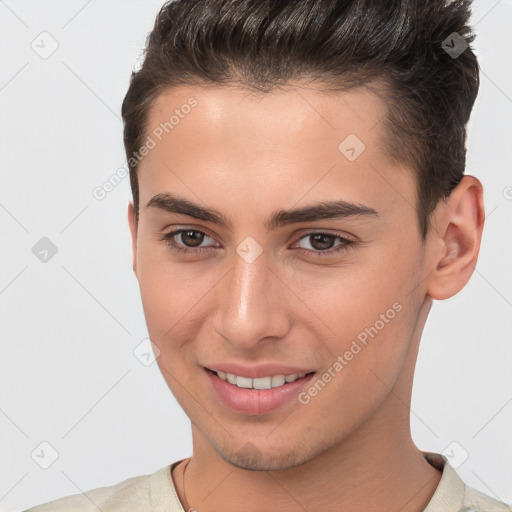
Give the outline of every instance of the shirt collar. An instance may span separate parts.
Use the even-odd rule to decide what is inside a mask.
[[[425,512],[458,512],[464,509],[466,486],[455,470],[448,462],[445,456],[436,453],[428,452],[422,452],[424,457],[430,465],[443,472],[437,488],[424,511]]]
[[[462,512],[464,509],[466,490],[465,484],[443,455],[431,452],[422,452],[423,456],[430,465],[442,472],[441,478],[434,494],[431,498],[424,512]],[[182,459],[157,471],[152,479],[151,486],[151,491],[153,510],[160,512],[181,512],[183,511],[173,484],[171,472],[173,468],[185,459]]]

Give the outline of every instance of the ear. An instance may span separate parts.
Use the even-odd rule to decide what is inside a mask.
[[[137,262],[137,223],[135,215],[135,209],[132,200],[128,206],[128,219],[129,227],[131,235],[132,249],[132,268],[136,276],[137,272],[136,266]]]
[[[476,265],[480,246],[485,216],[483,200],[483,187],[480,181],[472,176],[466,175],[454,189],[446,201],[440,201],[433,214],[432,231],[429,237],[429,244],[433,247],[429,260],[429,266],[431,270],[426,281],[426,292],[431,298],[441,300],[446,299],[458,293],[468,282]]]

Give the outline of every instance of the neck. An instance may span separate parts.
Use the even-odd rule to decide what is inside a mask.
[[[387,432],[384,425],[371,425],[380,429],[379,436],[385,442],[369,443],[366,431],[359,431],[348,438],[341,446],[337,446],[301,466],[279,471],[249,471],[235,467],[219,457],[207,440],[194,441],[194,454],[187,468],[185,483],[188,506],[206,512],[226,509],[226,502],[241,512],[253,512],[276,509],[285,512],[292,512],[302,508],[309,511],[332,510],[378,512],[385,510],[399,510],[403,512],[419,512],[424,510],[438,485],[441,474],[427,463],[422,454],[413,443],[407,431],[399,428]],[[184,502],[182,485],[176,485],[180,499]],[[181,479],[175,475],[175,484],[181,484]]]
[[[227,501],[231,508],[244,512],[278,509],[282,512],[292,512],[302,508],[309,511],[332,510],[378,512],[385,510],[399,510],[403,512],[420,512],[424,510],[438,486],[441,473],[430,465],[412,441],[409,422],[413,372],[417,356],[420,333],[415,333],[401,373],[378,410],[354,432],[342,442],[304,464],[289,469],[274,471],[250,471],[236,467],[221,458],[209,442],[196,427],[192,425],[194,454],[187,468],[185,484],[188,505],[202,512],[225,510]],[[183,463],[173,470],[173,478],[180,501],[185,501],[181,482]],[[429,307],[425,306],[425,318]]]

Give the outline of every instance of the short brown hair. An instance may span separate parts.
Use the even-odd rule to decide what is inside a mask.
[[[409,165],[417,176],[417,213],[420,230],[424,241],[430,228],[430,216],[440,199],[446,199],[463,177],[466,153],[466,125],[479,89],[479,65],[470,44],[475,38],[469,26],[471,0],[172,0],[165,3],[157,15],[154,27],[148,36],[141,69],[132,72],[130,84],[122,105],[124,141],[137,220],[139,210],[138,161],[131,157],[142,145],[146,136],[148,112],[156,97],[166,89],[182,85],[219,85],[238,84],[250,90],[266,93],[300,79],[322,84],[333,91],[377,83],[384,84],[379,90],[389,109],[383,120],[386,153],[392,161]],[[458,55],[448,50],[456,45],[462,52]]]

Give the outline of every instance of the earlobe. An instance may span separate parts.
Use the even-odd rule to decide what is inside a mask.
[[[430,242],[435,248],[429,261],[431,270],[426,283],[426,293],[434,299],[441,300],[446,299],[456,294],[466,285],[473,273],[477,262],[484,222],[483,188],[481,182],[473,176],[465,176],[452,192],[446,202],[440,201],[433,215],[433,226]]]
[[[135,214],[135,210],[132,200],[128,205],[128,222],[131,236],[132,256],[132,267],[135,274],[137,277],[137,223]]]

